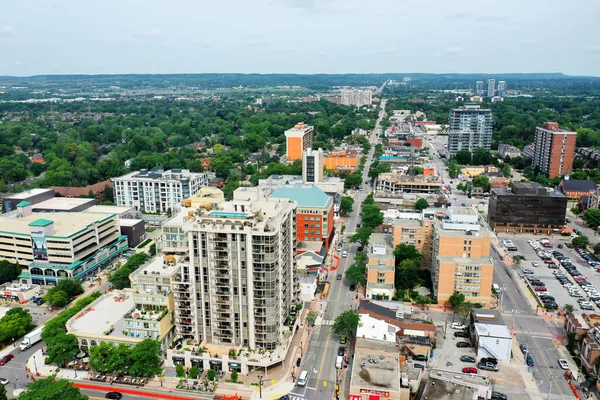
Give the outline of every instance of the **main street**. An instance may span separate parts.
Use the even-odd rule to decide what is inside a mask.
[[[344,278],[340,280],[335,279],[338,273],[343,275],[346,269],[352,262],[357,252],[358,244],[346,243],[344,248],[348,253],[346,258],[342,258],[337,271],[329,273],[330,290],[324,306],[324,311],[319,325],[315,328],[302,361],[301,370],[308,370],[309,376],[306,387],[296,387],[289,395],[314,400],[330,399],[334,398],[336,381],[338,377],[335,365],[340,338],[333,334],[331,326],[335,318],[342,312],[356,307],[354,301],[356,292],[349,290],[350,283]],[[375,127],[370,137],[371,147],[364,167],[361,188],[353,196],[355,201],[352,213],[347,217],[345,223],[347,236],[356,230],[356,225],[359,221],[361,204],[370,192],[370,186],[364,183],[368,180],[368,169],[371,164],[376,144],[382,131],[380,125],[381,120],[386,116],[385,109],[386,99],[381,102],[381,111]],[[349,378],[351,371],[351,362],[340,385],[344,394],[349,386]],[[346,346],[350,348],[345,354],[350,358],[351,345],[350,341]]]

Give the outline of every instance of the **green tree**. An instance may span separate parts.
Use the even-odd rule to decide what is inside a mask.
[[[197,365],[193,365],[190,369],[189,371],[189,375],[191,379],[198,379],[198,377],[200,374],[200,369]]]
[[[419,198],[416,202],[415,204],[415,208],[420,211],[424,209],[429,208],[429,205],[426,199],[422,198]]]
[[[32,323],[32,318],[29,311],[20,307],[15,307],[8,310],[8,311],[0,320],[0,343],[5,342],[11,339],[21,337],[31,330],[34,326]]]
[[[55,289],[64,291],[69,297],[74,297],[79,295],[83,293],[84,291],[83,287],[80,281],[70,278],[66,278],[68,279],[63,279],[59,281],[55,287],[49,290],[51,291]]]
[[[176,367],[176,377],[181,378],[185,378],[185,368],[182,364],[178,364]]]
[[[238,374],[237,371],[233,370],[231,374],[231,381],[233,382],[237,382],[238,378]]]
[[[452,178],[456,178],[459,176],[460,172],[460,167],[457,162],[453,161],[450,161],[448,165],[448,172],[450,177]]]
[[[471,164],[476,165],[488,165],[492,161],[492,157],[490,152],[489,151],[485,149],[480,147],[472,154],[472,157]]]
[[[456,314],[461,318],[463,325],[467,320],[467,319],[470,315],[473,308],[474,308],[474,304],[471,302],[466,301],[468,302],[464,302],[457,308],[459,309],[455,309]]]
[[[355,172],[351,174],[350,174],[346,177],[344,181],[344,185],[345,189],[349,189],[351,188],[358,189],[360,186],[362,182],[362,176],[360,172]]]
[[[370,237],[373,232],[373,228],[366,226],[361,226],[361,227],[357,229],[355,234],[350,237],[349,241],[352,243],[361,243],[365,247],[368,242]]]
[[[579,236],[572,239],[572,245],[576,247],[587,247],[590,243],[589,238],[586,236]]]
[[[149,251],[151,257],[155,255],[156,255],[157,251],[156,244],[154,243],[150,246]]]
[[[54,400],[58,399],[71,400],[87,400],[88,396],[83,395],[78,388],[74,387],[70,381],[62,379],[57,379],[55,375],[44,378],[40,378],[32,382],[27,383],[27,391],[23,392],[19,395],[19,400]]]
[[[132,350],[127,344],[121,343],[116,347],[112,349],[111,354],[108,360],[109,371],[117,371],[123,373],[125,373],[127,369],[133,363],[132,356]]]
[[[363,206],[370,205],[374,205],[375,203],[374,197],[373,194],[369,194],[365,199],[363,203],[365,205]]]
[[[456,153],[455,154],[453,158],[459,165],[467,165],[471,164],[472,158],[472,157],[471,153],[467,150],[461,150]]]
[[[5,385],[0,385],[0,400],[6,400],[8,399],[7,395],[7,391]]]
[[[422,254],[418,251],[414,245],[411,244],[399,243],[394,250],[394,254],[396,262],[396,265],[405,260],[413,260],[418,261],[422,258]]]
[[[341,200],[340,207],[340,213],[344,216],[345,216],[352,212],[353,210],[354,199],[352,197],[348,196],[343,196]]]
[[[489,181],[489,177],[484,175],[480,175],[475,177],[472,181],[472,185],[475,187],[480,187],[482,188],[484,192],[489,192],[491,188],[491,185]]]
[[[407,259],[400,262],[400,263],[396,268],[396,272],[395,276],[396,286],[401,289],[412,289],[420,283],[420,277],[419,273],[420,269],[419,263],[415,260]]]
[[[600,209],[598,209],[593,208],[585,211],[582,217],[585,222],[591,227],[596,227],[600,225]]]
[[[366,282],[366,267],[364,264],[355,262],[346,270],[345,275],[346,279],[356,283],[362,283]]]
[[[21,268],[19,264],[14,264],[6,260],[0,260],[0,284],[3,284],[7,282],[11,282],[16,279],[21,273]]]
[[[455,292],[448,298],[448,301],[452,307],[455,311],[459,309],[461,305],[465,302],[465,296],[464,294],[457,291],[453,291]]]
[[[314,311],[310,311],[307,315],[306,319],[309,326],[313,326],[315,322],[317,317],[318,317],[318,313]]]
[[[572,314],[574,309],[573,305],[569,304],[565,304],[563,308],[565,314]]]
[[[75,335],[63,333],[53,338],[51,342],[48,343],[47,352],[47,358],[49,362],[53,362],[61,365],[72,360],[79,351],[78,341]]]
[[[343,336],[349,336],[354,333],[360,325],[360,316],[358,312],[354,310],[346,310],[339,315],[335,320],[332,326],[332,329],[335,334]]]
[[[50,290],[44,297],[45,301],[51,306],[54,307],[61,308],[65,306],[70,302],[70,298],[66,292],[62,290]]]
[[[502,172],[505,177],[510,178],[512,177],[512,169],[510,165],[509,164],[505,164],[503,168],[502,167]]]
[[[92,346],[89,350],[90,364],[90,369],[101,372],[112,372],[109,367],[109,360],[111,356],[114,346],[112,343],[106,342],[102,342],[96,346]]]
[[[208,380],[212,382],[213,381],[215,380],[216,376],[216,371],[213,369],[209,369],[206,375]]]
[[[129,371],[135,376],[149,377],[153,375],[159,375],[162,370],[162,361],[160,357],[161,350],[159,341],[150,339],[145,339],[135,345],[131,351],[131,358],[133,362],[130,366]]]
[[[363,207],[363,212],[362,221],[365,226],[370,227],[374,229],[383,223],[384,219],[383,214],[379,208],[379,207],[374,204],[368,204]]]

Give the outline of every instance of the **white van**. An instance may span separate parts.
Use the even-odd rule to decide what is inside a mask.
[[[492,286],[493,290],[497,293],[500,293],[501,290],[499,285],[497,284],[493,284]]]
[[[308,378],[308,371],[304,370],[305,371],[302,371],[297,381],[297,386],[301,386],[301,387],[305,386]]]
[[[336,367],[337,369],[341,369],[342,368],[343,362],[344,357],[342,356],[337,356],[336,363]]]

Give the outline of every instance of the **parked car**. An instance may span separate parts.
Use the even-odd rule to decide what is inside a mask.
[[[492,392],[491,399],[494,400],[506,400],[508,399],[507,395],[504,394],[499,392],[493,391]]]
[[[8,354],[7,354],[3,357],[0,360],[0,365],[4,365],[14,358],[14,355],[10,353]]]
[[[484,362],[483,364],[481,361],[478,365],[479,369],[491,371],[498,371],[499,369],[498,365],[490,362]]]
[[[524,354],[526,353],[528,349],[528,345],[526,344],[521,344],[520,347],[521,352]]]
[[[351,291],[355,291],[356,290],[356,286],[355,284],[351,284],[349,287],[350,292]]]
[[[454,337],[467,338],[469,337],[467,333],[460,331],[458,331],[454,333]]]
[[[336,278],[337,280],[341,280],[342,278],[342,274],[338,273]]]
[[[345,348],[344,346],[340,346],[338,349],[338,356],[344,356],[345,352]]]
[[[416,361],[427,361],[428,359],[428,357],[424,355],[413,355],[412,359]]]
[[[456,345],[457,348],[470,348],[471,346],[471,344],[467,342],[457,342]]]
[[[547,290],[548,289],[544,286],[537,286],[533,289],[536,291],[542,292],[546,292]]]
[[[347,339],[346,336],[341,336],[340,339],[340,344],[346,344]]]
[[[466,327],[465,325],[460,323],[455,322],[451,324],[451,328],[454,329],[466,329]]]
[[[123,395],[119,392],[111,391],[113,392],[108,392],[105,396],[106,399],[118,400],[122,399]]]
[[[477,360],[473,357],[469,356],[461,356],[460,359],[460,361],[464,362],[468,362],[475,363],[476,361]]]
[[[0,377],[0,383],[3,385],[7,385],[9,382],[10,381],[6,378]]]
[[[477,374],[477,368],[473,367],[466,367],[462,369],[463,374],[464,373],[471,374]]]
[[[526,360],[526,364],[531,367],[535,366],[534,365],[534,361],[530,354],[528,354]]]
[[[426,368],[421,364],[417,363],[413,363],[413,367],[416,368],[423,370]]]

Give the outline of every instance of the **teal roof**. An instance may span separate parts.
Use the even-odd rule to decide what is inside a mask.
[[[316,186],[310,187],[282,187],[275,190],[270,197],[275,198],[283,198],[296,201],[300,207],[322,207],[326,206],[330,198],[328,195]]]
[[[50,225],[54,223],[52,220],[44,219],[39,219],[30,223],[29,226],[40,227],[44,227]]]
[[[20,207],[25,207],[31,205],[32,205],[32,203],[28,201],[22,200],[24,201],[22,201],[15,206]]]

